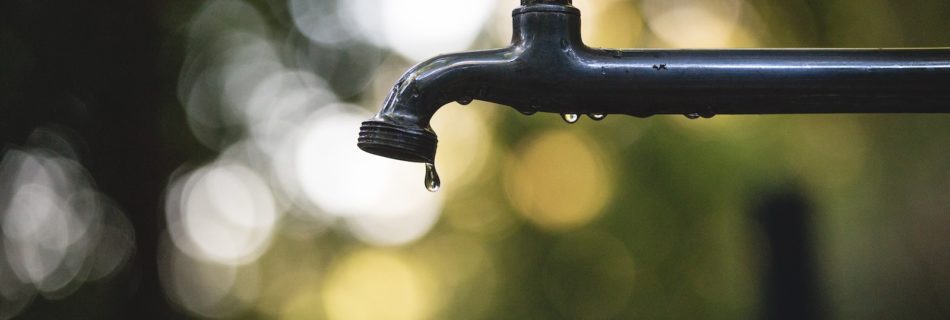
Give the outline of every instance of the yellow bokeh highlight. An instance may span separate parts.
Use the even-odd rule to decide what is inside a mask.
[[[749,33],[737,31],[742,29],[742,20],[743,2],[739,0],[644,0],[642,4],[645,21],[651,32],[666,46],[677,48],[705,48],[736,47],[754,42]]]
[[[602,152],[595,141],[581,134],[567,131],[550,131],[524,142],[519,149],[515,150],[507,167],[506,180],[506,188],[510,202],[523,217],[540,228],[557,231],[570,229],[586,224],[600,215],[611,194],[610,169]]]
[[[484,312],[489,311],[497,298],[498,276],[492,252],[483,238],[464,236],[454,233],[445,233],[433,235],[414,246],[408,255],[417,263],[425,265],[438,296],[434,297],[436,305],[444,307],[441,314],[435,315],[433,319],[455,318],[459,314],[463,314],[470,319],[479,319]]]
[[[327,318],[333,320],[376,320],[380,319],[399,320],[428,319],[434,310],[430,281],[426,280],[426,273],[418,270],[402,257],[384,251],[370,250],[362,250],[344,257],[332,267],[323,286],[322,299]]]
[[[574,5],[582,11],[582,36],[586,44],[592,47],[609,48],[633,48],[638,46],[643,29],[643,22],[635,3],[630,1],[610,0],[601,0],[597,1],[575,1]]]
[[[443,107],[436,113],[431,122],[432,129],[438,134],[439,142],[436,163],[442,180],[452,182],[446,184],[445,192],[455,192],[479,177],[485,167],[491,152],[492,137],[488,113],[495,109],[492,104],[481,101],[473,101],[469,106],[462,106],[456,103],[451,103]]]
[[[311,315],[318,314],[322,316],[321,298],[319,294],[325,267],[326,253],[330,250],[311,237],[290,237],[284,236],[276,238],[273,246],[259,261],[261,272],[261,291],[256,306],[256,312],[270,318],[295,319],[314,319]]]

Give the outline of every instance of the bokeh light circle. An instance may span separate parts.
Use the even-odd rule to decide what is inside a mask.
[[[380,251],[358,251],[342,258],[331,269],[323,288],[322,298],[328,320],[361,320],[384,319],[401,320],[426,319],[433,311],[432,300],[433,296],[424,273],[402,257]]]
[[[166,212],[172,239],[179,249],[197,258],[224,264],[245,264],[254,260],[261,255],[268,245],[279,216],[270,188],[258,174],[243,165],[235,163],[217,163],[195,171],[177,182],[169,196]]]
[[[442,210],[442,194],[426,192],[422,182],[424,171],[422,165],[392,160],[369,154],[357,148],[356,139],[361,122],[371,116],[342,105],[318,112],[306,126],[299,138],[294,160],[294,166],[303,195],[325,213],[343,219],[350,232],[362,240],[375,244],[386,245],[404,244],[419,238],[431,229]]]
[[[596,142],[582,134],[563,131],[548,131],[526,140],[515,153],[507,166],[505,181],[508,198],[521,215],[540,228],[551,230],[565,230],[584,225],[600,215],[612,192],[611,170],[606,156]]]
[[[350,15],[362,32],[363,37],[378,44],[388,46],[411,61],[420,61],[441,53],[461,51],[469,47],[476,39],[497,4],[496,0],[471,1],[467,0],[407,0],[399,1],[377,0],[348,0],[344,13]]]
[[[642,6],[647,24],[656,36],[672,46],[682,48],[687,47],[700,48],[729,47],[733,42],[733,34],[740,28],[739,21],[742,10],[742,2],[738,0],[718,0],[714,1],[698,0],[648,0],[643,2]]]

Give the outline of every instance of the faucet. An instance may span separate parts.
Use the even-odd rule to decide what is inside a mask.
[[[644,118],[661,114],[680,114],[692,119],[712,117],[719,114],[886,113],[950,113],[950,48],[902,49],[752,49],[710,50],[602,49],[588,47],[583,43],[580,32],[581,16],[570,0],[521,0],[521,6],[513,10],[513,35],[508,48],[440,55],[413,67],[398,80],[375,117],[361,124],[358,147],[372,154],[399,160],[426,163],[426,188],[436,191],[440,184],[434,163],[438,138],[428,123],[435,112],[445,104],[455,101],[464,105],[475,99],[510,106],[527,115],[539,112],[560,113],[568,123],[576,122],[582,114],[599,121],[609,114],[623,114]]]

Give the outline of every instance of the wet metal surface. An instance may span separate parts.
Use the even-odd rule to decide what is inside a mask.
[[[950,113],[950,48],[916,49],[758,49],[736,50],[625,50],[589,48],[580,37],[580,12],[566,0],[526,0],[513,12],[514,32],[511,47],[501,49],[442,55],[415,66],[400,79],[384,102],[382,109],[375,118],[363,124],[358,145],[367,152],[400,160],[433,163],[437,137],[429,127],[429,120],[441,106],[454,101],[465,103],[475,99],[510,106],[525,114],[547,112],[565,115],[592,114],[598,115],[621,114],[644,117],[660,114],[678,114],[693,118],[708,118],[718,114],[880,113]]]

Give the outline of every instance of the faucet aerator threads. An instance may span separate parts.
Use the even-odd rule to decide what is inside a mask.
[[[434,163],[438,140],[436,135],[428,130],[403,126],[375,120],[364,121],[359,132],[358,147],[368,153],[403,161],[423,163]]]

